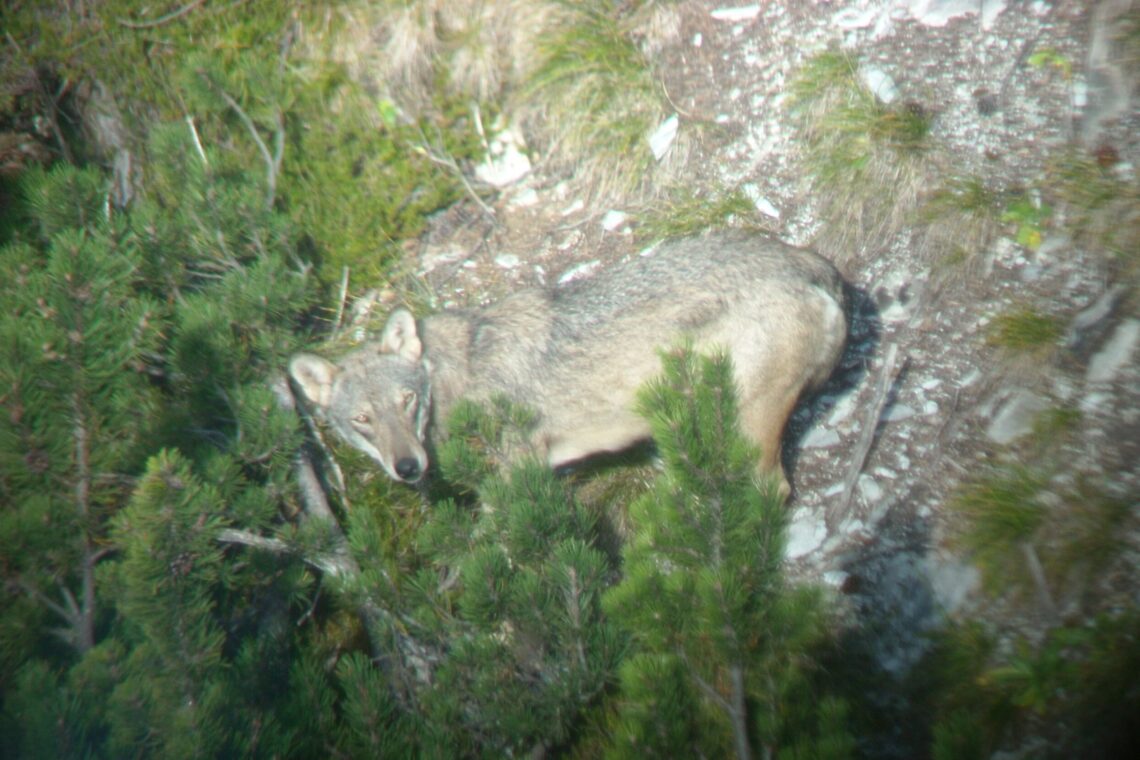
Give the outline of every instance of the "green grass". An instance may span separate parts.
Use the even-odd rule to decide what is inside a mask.
[[[1127,536],[1135,532],[1137,519],[1133,504],[1126,499],[1108,495],[1088,478],[1082,478],[1073,493],[1067,495],[1065,506],[1050,522],[1046,529],[1050,550],[1044,557],[1045,568],[1055,586],[1069,585],[1076,592],[1081,591],[1088,579],[1099,577],[1127,549]]]
[[[930,171],[925,155],[929,147],[930,113],[914,102],[882,103],[858,78],[858,60],[845,53],[831,49],[808,60],[791,80],[789,104],[804,147],[804,162],[812,178],[827,226],[827,245],[844,250],[889,238],[910,220]]]
[[[1015,590],[1028,582],[1021,545],[1033,540],[1046,518],[1046,511],[1038,498],[1047,483],[1041,474],[1020,466],[1010,466],[996,471],[965,486],[951,500],[950,507],[964,521],[956,542],[972,555],[981,572],[986,588],[996,595],[1008,588]]]
[[[1119,269],[1134,287],[1140,285],[1140,175],[1134,167],[1125,172],[1120,166],[1102,166],[1095,158],[1069,153],[1050,164],[1048,175],[1054,185],[1058,199],[1066,211],[1066,227],[1076,241],[1102,254]]]
[[[997,315],[990,324],[987,339],[989,343],[1017,354],[1040,356],[1047,354],[1055,348],[1063,333],[1063,325],[1059,319],[1026,306]]]
[[[1062,439],[1079,429],[1082,415],[1078,409],[1071,407],[1059,407],[1046,410],[1038,415],[1033,424],[1033,437],[1039,441],[1045,439],[1051,440]]]
[[[1132,755],[1140,736],[1135,718],[1140,700],[1140,619],[1134,609],[1052,628],[1034,642],[1018,636],[1009,652],[995,647],[996,637],[976,624],[950,623],[933,635],[933,647],[910,676],[916,696],[933,719],[931,757],[940,760],[987,757],[1013,737],[1031,735],[1045,740],[1049,757],[1124,757]]]

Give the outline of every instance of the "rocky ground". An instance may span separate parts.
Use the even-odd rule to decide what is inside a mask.
[[[1071,145],[1088,152],[1111,150],[1117,171],[1133,174],[1140,155],[1140,125],[1129,68],[1111,46],[1130,1],[882,0],[759,3],[694,1],[674,4],[657,58],[676,116],[680,174],[695,186],[743,188],[776,235],[798,244],[817,246],[838,263],[852,286],[853,313],[849,349],[832,383],[794,416],[784,455],[795,486],[788,558],[793,572],[830,584],[848,604],[856,634],[888,675],[902,677],[928,646],[922,634],[950,615],[990,615],[1004,629],[1032,633],[1044,622],[1040,608],[1011,607],[981,592],[978,571],[953,543],[955,517],[945,504],[958,486],[996,461],[1013,461],[1035,446],[1033,421],[1042,410],[1061,407],[1080,410],[1080,424],[1061,444],[1067,465],[1055,478],[1059,491],[1083,478],[1132,503],[1127,551],[1100,583],[1098,606],[1136,604],[1140,535],[1140,324],[1123,288],[1114,288],[1111,261],[1073,241],[1058,224],[1035,251],[1017,244],[1009,227],[982,241],[964,275],[944,277],[934,248],[911,216],[882,236],[829,236],[786,104],[788,77],[811,56],[833,44],[859,57],[861,78],[884,99],[914,102],[932,116],[930,164],[938,177],[976,175],[1000,187],[1031,187],[1042,180],[1048,159]],[[583,276],[636,249],[625,208],[596,205],[567,178],[545,174],[540,156],[521,159],[508,149],[498,165],[483,170],[505,172],[498,201],[487,211],[467,203],[441,217],[418,251],[420,267],[440,307],[486,300],[514,288]],[[1012,361],[985,340],[994,315],[1031,300],[1068,325],[1063,344],[1028,361]],[[1075,598],[1058,598],[1058,615],[1087,613]],[[1055,52],[1054,67],[1029,64],[1033,51]]]

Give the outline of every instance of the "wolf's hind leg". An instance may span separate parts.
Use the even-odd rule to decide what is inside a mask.
[[[781,439],[786,422],[794,408],[799,395],[799,388],[788,388],[774,392],[770,389],[747,395],[742,400],[740,411],[741,431],[761,449],[761,457],[757,465],[758,474],[762,477],[769,477],[774,474],[780,479],[778,489],[781,497],[785,499],[791,494],[791,488],[781,463]]]

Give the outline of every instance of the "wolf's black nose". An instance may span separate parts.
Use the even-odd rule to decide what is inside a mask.
[[[400,478],[408,482],[413,482],[419,479],[421,472],[418,460],[412,457],[405,457],[396,462],[395,469]]]

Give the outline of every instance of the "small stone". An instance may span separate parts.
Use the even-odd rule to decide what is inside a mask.
[[[976,568],[948,555],[937,553],[926,557],[924,561],[926,574],[932,594],[945,612],[952,615],[959,611],[978,590],[980,586],[980,574]]]
[[[710,12],[710,16],[714,19],[719,21],[734,22],[740,22],[753,19],[759,15],[760,9],[759,4],[734,7],[727,7],[714,9]]]
[[[903,0],[899,5],[907,10],[918,23],[931,27],[945,27],[952,19],[977,15],[980,8],[982,13],[982,28],[988,31],[992,26],[996,18],[1006,8],[1006,0],[994,0],[981,4],[976,0]]]
[[[817,427],[810,431],[803,440],[802,447],[806,449],[813,448],[829,448],[839,444],[841,439],[839,435],[835,430],[827,428]]]
[[[1107,330],[1109,319],[1115,312],[1127,290],[1123,284],[1117,284],[1105,291],[1090,305],[1077,314],[1071,322],[1066,337],[1066,346],[1080,356],[1084,351],[1086,345],[1097,341]]]
[[[476,177],[486,183],[500,189],[513,184],[531,171],[531,163],[525,152],[525,144],[520,134],[511,128],[496,136],[490,147],[489,154],[475,170]]]
[[[778,220],[780,217],[780,211],[765,197],[761,196],[753,199],[753,203],[759,212],[765,215]]]
[[[835,588],[842,588],[849,578],[849,574],[843,571],[835,570],[824,572],[823,579],[826,584]]]
[[[827,419],[827,424],[832,427],[838,427],[844,422],[850,418],[856,408],[856,394],[852,393],[848,393],[836,401]]]
[[[494,258],[495,264],[501,268],[506,269],[513,269],[519,266],[520,260],[518,256],[513,254],[500,254]]]
[[[862,497],[865,504],[870,505],[878,504],[882,500],[884,493],[882,489],[872,476],[865,474],[859,476],[857,483],[857,489]]]
[[[574,229],[569,232],[562,240],[557,242],[555,246],[558,251],[567,251],[578,245],[584,237],[584,233],[579,229]]]
[[[995,443],[1006,445],[1031,432],[1037,415],[1048,408],[1048,404],[1036,394],[1024,389],[1017,389],[998,411],[986,430],[987,437]]]
[[[628,215],[624,212],[611,209],[604,215],[601,223],[602,227],[605,231],[611,232],[615,231],[624,225],[628,219]]]
[[[575,265],[564,272],[558,279],[558,285],[564,285],[572,281],[588,276],[601,266],[601,260],[593,260]]]
[[[1079,409],[1086,414],[1099,413],[1112,407],[1113,395],[1110,393],[1097,391],[1086,395],[1079,403]]]
[[[981,371],[976,368],[974,368],[958,381],[958,387],[962,389],[968,388],[978,382],[982,377]]]
[[[884,420],[890,422],[899,422],[914,417],[917,413],[914,408],[904,404],[892,404],[883,416]]]
[[[537,191],[533,188],[528,188],[522,189],[511,197],[508,202],[508,205],[513,208],[525,208],[532,207],[538,204],[539,198]]]
[[[1079,111],[1083,109],[1088,105],[1089,99],[1089,88],[1087,83],[1083,77],[1079,76],[1075,76],[1072,85],[1072,101],[1073,107]]]
[[[878,67],[873,65],[867,65],[859,68],[858,75],[864,86],[884,104],[894,103],[901,95],[894,81],[888,74]]]
[[[833,17],[832,22],[835,26],[842,30],[851,30],[864,28],[869,26],[875,22],[879,12],[879,8],[858,9],[853,8],[842,10]]]
[[[428,274],[440,266],[457,262],[467,256],[467,251],[461,246],[453,245],[445,247],[429,247],[421,257],[420,274]]]
[[[1086,374],[1086,380],[1090,383],[1108,383],[1113,381],[1124,367],[1131,362],[1133,354],[1140,341],[1140,319],[1128,319],[1120,323],[1104,346],[1090,360]]]
[[[789,527],[786,554],[787,559],[796,559],[807,555],[817,550],[827,538],[828,532],[825,522],[819,515],[811,514],[805,514],[793,519]]]
[[[665,119],[649,137],[649,145],[655,158],[658,162],[667,154],[675,139],[678,131],[679,125],[678,116],[674,114]]]

